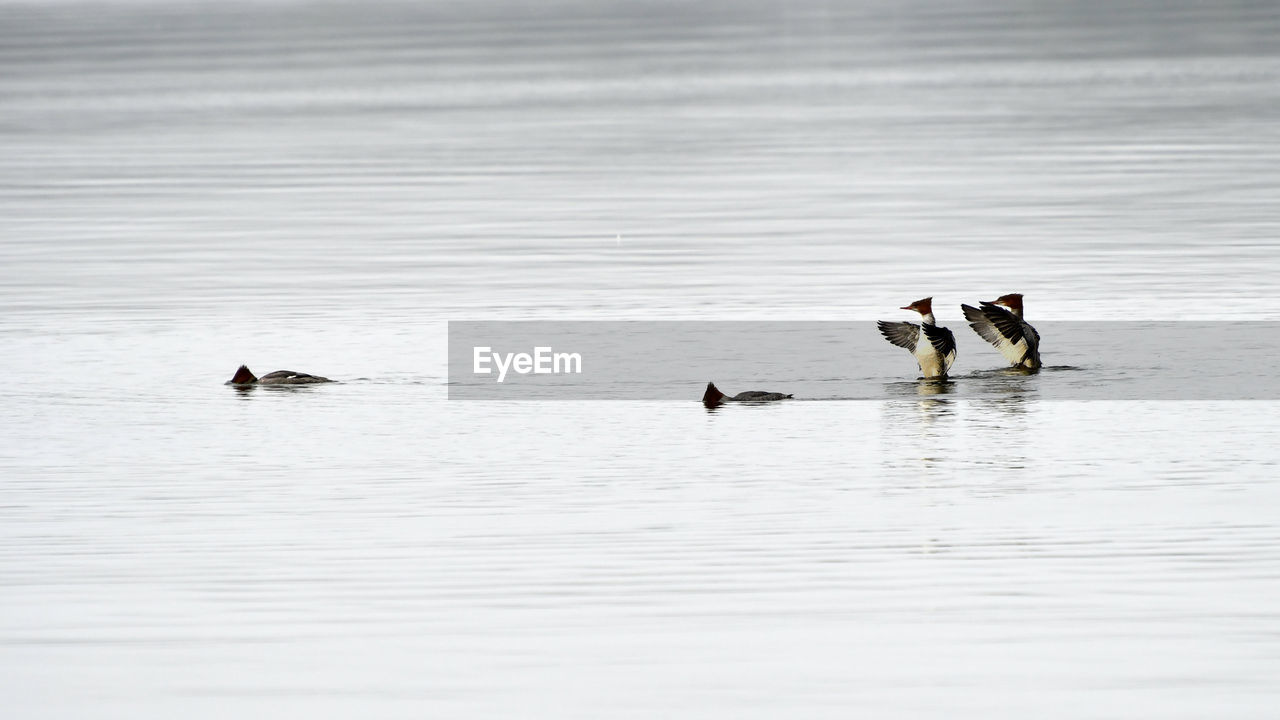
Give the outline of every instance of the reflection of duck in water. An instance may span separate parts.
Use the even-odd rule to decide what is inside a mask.
[[[913,381],[896,381],[888,382],[883,385],[885,397],[893,400],[908,399],[913,397],[926,398],[933,396],[941,396],[950,395],[956,392],[957,384],[948,378],[919,378]]]
[[[702,402],[709,407],[715,407],[725,402],[769,402],[792,398],[792,394],[763,391],[745,391],[733,396],[729,396],[719,390],[713,382],[709,382],[703,397]]]
[[[877,326],[881,333],[890,342],[911,352],[917,361],[925,379],[945,378],[949,369],[955,361],[957,352],[953,333],[945,327],[937,326],[932,310],[930,297],[915,302],[900,309],[915,311],[921,315],[921,323],[879,321]]]
[[[285,370],[275,371],[265,375],[260,378],[254,375],[245,365],[241,365],[232,378],[226,384],[239,386],[262,385],[302,385],[333,382],[329,379],[304,373]]]
[[[962,311],[976,333],[999,350],[1012,366],[1032,370],[1041,369],[1041,362],[1038,350],[1039,336],[1037,330],[1023,319],[1023,295],[1016,293],[1001,296],[992,302],[981,302],[979,308],[961,304]]]
[[[943,379],[936,379],[934,380],[919,380],[916,389],[917,396],[924,397],[951,394],[954,387],[954,382]]]

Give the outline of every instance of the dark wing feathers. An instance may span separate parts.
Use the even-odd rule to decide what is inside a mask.
[[[736,395],[731,399],[734,401],[773,401],[792,398],[794,395],[774,392],[760,391],[746,391]]]
[[[953,356],[956,352],[956,345],[954,335],[948,328],[934,325],[922,325],[926,337],[937,352],[944,357]]]
[[[1040,336],[1036,330],[1022,319],[1005,308],[983,301],[980,309],[965,305],[961,306],[966,319],[977,334],[996,348],[1007,359],[1016,366],[1019,365],[1030,368],[1039,368],[1040,364],[1038,349]]]
[[[327,378],[299,372],[286,370],[282,370],[269,373],[258,379],[258,384],[277,385],[291,385],[312,384],[333,382]]]
[[[279,370],[268,373],[262,376],[259,380],[274,379],[297,378],[304,377],[313,377],[304,373],[299,373],[294,371],[284,370]]]
[[[995,328],[1002,337],[1015,344],[1023,340],[1022,324],[1012,312],[1000,306],[985,302],[981,302],[981,311],[983,315]]]
[[[1003,339],[996,328],[981,310],[962,303],[961,308],[966,319],[977,334],[989,343],[998,347]]]
[[[898,322],[878,321],[877,326],[881,334],[891,343],[897,346],[905,348],[914,353],[919,338],[920,326],[912,323],[904,322]]]
[[[299,381],[313,380],[318,381],[328,381],[328,379],[322,377],[300,372],[287,370],[281,370],[269,373],[263,376],[259,380],[274,379],[287,379]]]

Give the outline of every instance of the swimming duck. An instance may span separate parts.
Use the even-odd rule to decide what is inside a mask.
[[[254,375],[245,365],[241,365],[233,376],[226,384],[239,386],[258,385],[301,385],[334,382],[327,378],[286,370],[275,371],[265,375],[260,378]]]
[[[745,391],[733,396],[729,396],[719,390],[713,382],[709,382],[703,397],[702,402],[709,407],[714,407],[726,402],[769,402],[792,398],[793,394],[785,394],[776,392],[760,391]]]

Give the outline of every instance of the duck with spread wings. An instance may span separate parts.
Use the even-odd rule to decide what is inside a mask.
[[[877,326],[882,335],[891,343],[908,350],[916,359],[925,379],[944,379],[955,360],[957,353],[954,335],[949,329],[937,325],[931,306],[932,297],[915,302],[900,309],[915,311],[921,315],[921,323],[879,321]]]
[[[978,308],[961,304],[966,319],[977,334],[996,348],[1013,366],[1035,371],[1042,367],[1039,352],[1040,335],[1023,317],[1023,295],[1015,293],[1002,296],[991,302],[981,302]]]

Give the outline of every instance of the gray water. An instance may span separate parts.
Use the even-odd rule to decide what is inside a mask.
[[[6,717],[919,717],[1272,717],[1280,700],[1280,528],[1277,524],[1280,410],[1274,400],[1064,402],[1039,391],[1063,372],[954,397],[914,394],[915,367],[902,354],[903,397],[703,409],[696,376],[689,401],[448,401],[445,323],[455,319],[903,320],[899,306],[933,294],[943,323],[966,333],[955,304],[1023,291],[1032,321],[1279,319],[1280,11],[1273,2],[568,2],[480,3],[0,2],[0,499],[0,702]],[[321,373],[341,383],[282,392],[222,387],[237,365]],[[1074,382],[1109,387],[1113,370],[1059,339]],[[1000,358],[972,343],[958,364],[978,384]],[[835,367],[830,396],[863,397],[859,369]]]

